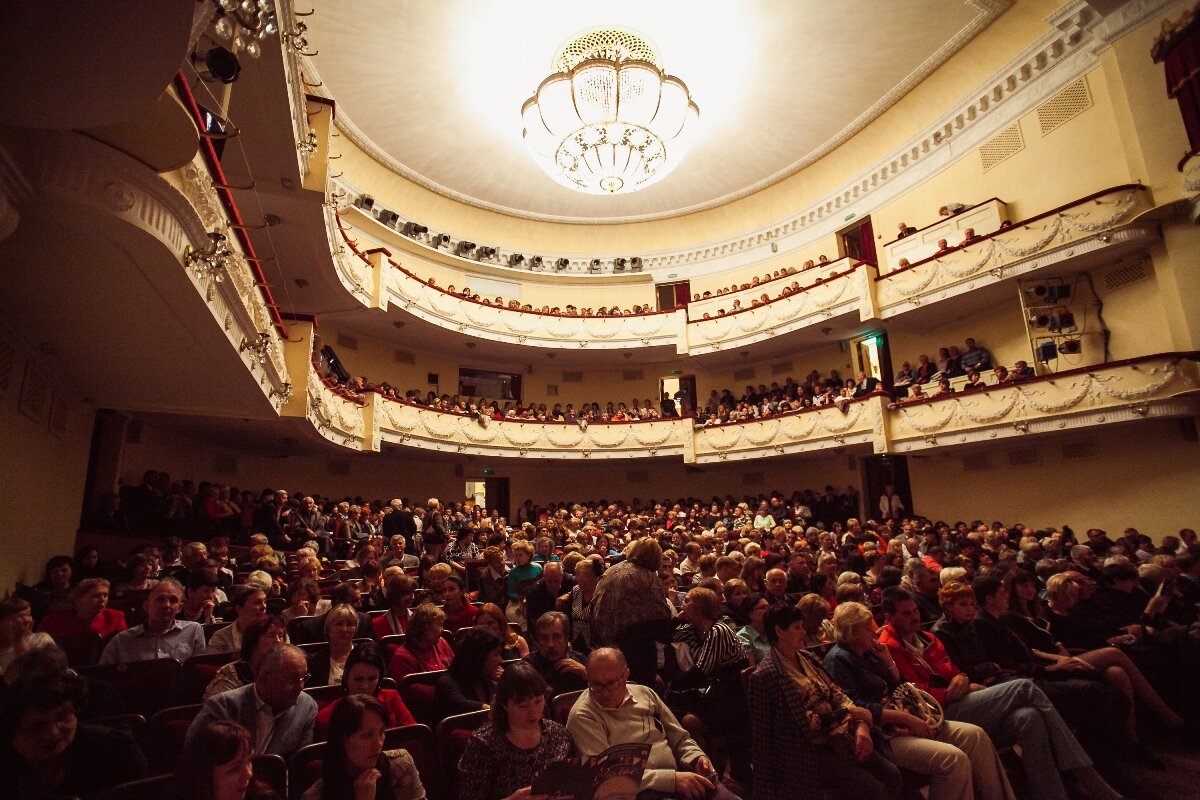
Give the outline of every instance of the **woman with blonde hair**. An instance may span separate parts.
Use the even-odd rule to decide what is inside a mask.
[[[308,659],[310,685],[319,686],[340,684],[346,661],[353,647],[358,624],[358,617],[354,607],[344,603],[335,606],[325,615],[324,629],[329,648],[312,653]]]
[[[894,764],[930,778],[929,800],[1012,800],[1014,795],[990,738],[980,727],[965,722],[945,721],[935,728],[927,718],[889,705],[890,694],[903,682],[889,649],[876,640],[874,620],[870,610],[859,602],[840,603],[833,616],[834,645],[824,658],[825,669],[855,704],[870,711],[874,722],[892,734],[890,741]]]

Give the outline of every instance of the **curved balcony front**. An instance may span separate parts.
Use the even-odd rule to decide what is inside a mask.
[[[467,454],[548,459],[599,459],[684,456],[691,443],[691,418],[618,423],[544,422],[494,419],[440,411],[376,396],[374,416],[380,441],[441,451]]]

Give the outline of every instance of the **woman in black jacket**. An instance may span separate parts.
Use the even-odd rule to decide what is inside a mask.
[[[458,641],[454,659],[446,673],[439,678],[435,692],[435,705],[441,718],[489,708],[502,670],[501,641],[493,632],[481,627],[476,627],[465,633]]]

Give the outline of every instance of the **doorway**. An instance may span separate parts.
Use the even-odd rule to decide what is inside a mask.
[[[685,281],[657,284],[656,289],[657,311],[668,311],[680,307],[686,306],[690,300],[690,281]]]
[[[694,375],[669,375],[660,380],[660,399],[664,393],[674,401],[677,413],[681,416],[695,415],[696,409],[696,383]]]
[[[487,477],[483,479],[484,487],[485,507],[488,511],[495,510],[511,524],[510,513],[510,479],[505,477]]]
[[[893,486],[895,494],[900,497],[906,510],[903,515],[912,515],[914,511],[906,456],[885,455],[867,457],[862,460],[864,473],[864,516],[869,519],[879,519],[881,515],[880,506],[881,498],[887,485]]]
[[[852,358],[855,374],[862,372],[871,378],[877,379],[884,388],[891,392],[893,376],[886,331],[877,331],[865,334],[850,340]]]
[[[853,225],[838,232],[839,250],[841,256],[849,258],[853,261],[862,261],[873,265],[877,264],[873,227],[869,215]]]

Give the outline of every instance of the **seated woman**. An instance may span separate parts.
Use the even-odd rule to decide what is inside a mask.
[[[586,654],[593,648],[591,602],[599,579],[603,572],[603,563],[600,559],[584,558],[575,563],[573,574],[576,582],[564,602],[560,597],[559,609],[568,614],[571,626],[571,647],[577,651]]]
[[[822,595],[815,592],[811,592],[800,597],[796,604],[802,615],[802,623],[806,633],[804,648],[816,648],[828,644],[832,641],[832,629],[829,622],[830,612],[830,603]],[[820,577],[813,575],[814,579]]]
[[[384,736],[389,720],[388,711],[379,701],[368,695],[354,694],[340,700],[330,719],[328,740],[323,761],[322,777],[301,795],[302,800],[424,800],[426,793],[412,757],[403,749],[384,751]]]
[[[1126,719],[1126,731],[1131,741],[1138,742],[1135,706],[1135,700],[1140,701],[1167,727],[1176,728],[1183,726],[1183,719],[1170,708],[1130,658],[1117,647],[1106,647],[1084,651],[1073,656],[1050,634],[1050,622],[1046,615],[1046,610],[1038,597],[1038,586],[1036,577],[1025,570],[1016,570],[1007,579],[1008,609],[1001,617],[1002,623],[1029,648],[1031,654],[1044,661],[1047,671],[1067,662],[1080,662],[1096,672],[1105,682],[1125,695],[1130,702],[1130,711]],[[1050,576],[1058,589],[1066,578],[1055,581],[1056,576]]]
[[[353,646],[358,623],[358,617],[354,607],[344,603],[333,607],[324,617],[324,630],[328,648],[311,653],[308,657],[309,676],[308,685],[319,686],[340,684],[345,665]]]
[[[458,765],[458,800],[522,800],[529,797],[529,788],[535,771],[546,763],[564,760],[570,756],[573,746],[565,729],[557,723],[543,718],[548,687],[536,670],[528,664],[518,663],[504,671],[497,686],[494,702],[490,710],[491,721],[477,729],[468,741]]]
[[[128,733],[110,728],[79,723],[77,716],[84,703],[86,694],[83,680],[71,673],[57,674],[31,674],[17,680],[0,701],[0,772],[3,776],[5,795],[26,800],[69,797],[93,798],[114,785],[143,777],[147,767],[146,759]]]
[[[11,664],[18,658],[26,653],[36,649],[54,645],[54,641],[49,634],[42,632],[32,634],[33,618],[30,603],[22,598],[10,597],[0,601],[0,677],[4,676]]]
[[[453,651],[443,637],[445,615],[440,608],[428,603],[422,603],[414,609],[410,618],[406,639],[394,652],[389,665],[389,674],[398,684],[407,674],[447,669],[454,659]]]
[[[462,628],[474,627],[479,609],[471,603],[464,590],[463,580],[458,575],[450,575],[445,581],[442,592],[443,602],[443,610],[446,616],[445,627],[454,633]]]
[[[380,688],[380,683],[386,671],[384,652],[380,645],[373,642],[361,642],[351,651],[342,674],[341,683],[344,695],[318,712],[314,730],[315,739],[320,742],[326,738],[335,708],[348,695],[368,695],[378,700],[388,713],[387,729],[415,724],[415,720],[397,690]]]
[[[741,578],[733,578],[724,582],[722,589],[725,601],[722,607],[722,618],[737,625],[742,619],[741,612],[745,602],[751,593],[749,588]]]
[[[360,563],[359,571],[362,579],[358,585],[361,598],[360,610],[365,612],[387,608],[382,581],[382,568],[379,561],[373,558]]]
[[[945,721],[935,733],[923,718],[885,705],[885,701],[901,683],[899,671],[887,647],[876,641],[874,621],[869,609],[856,601],[838,605],[832,620],[836,645],[825,655],[824,664],[830,675],[856,704],[869,710],[876,724],[892,732],[890,740],[893,762],[898,766],[930,777],[929,800],[971,800],[975,798],[990,800],[1011,800],[1015,797],[991,740],[980,727],[965,722]]]
[[[129,558],[126,563],[126,568],[130,576],[128,581],[117,586],[113,593],[118,596],[132,592],[147,592],[157,584],[157,580],[149,577],[154,567],[151,559],[143,553],[137,553]]]
[[[212,635],[207,644],[206,653],[222,653],[240,651],[242,636],[251,625],[267,616],[267,595],[262,589],[252,586],[244,586],[232,596],[236,617],[233,623],[217,631]]]
[[[737,631],[737,637],[751,666],[757,666],[770,650],[770,644],[765,635],[765,629],[763,621],[770,604],[763,595],[752,594],[743,603],[741,613],[749,621]]]
[[[31,601],[34,617],[39,621],[49,612],[58,609],[71,607],[68,598],[73,583],[74,569],[73,559],[69,556],[59,555],[48,560],[45,566],[43,580],[33,586]]]
[[[39,626],[39,630],[53,637],[94,634],[102,638],[112,635],[126,628],[126,618],[122,612],[107,608],[110,582],[103,578],[89,578],[83,580],[72,589],[68,597],[73,608],[53,611],[46,615]]]
[[[182,753],[179,765],[174,774],[169,796],[181,800],[265,800],[278,797],[271,789],[254,778],[252,759],[254,752],[254,743],[248,730],[237,722],[229,720],[212,720],[191,737],[188,747]]]
[[[417,583],[415,579],[403,574],[389,576],[385,584],[385,596],[388,610],[386,614],[376,616],[371,622],[376,639],[381,639],[385,636],[406,633],[411,609],[416,595]]]
[[[881,800],[898,798],[902,783],[899,769],[876,750],[872,734],[872,712],[854,704],[828,674],[817,659],[804,650],[807,633],[802,612],[793,606],[779,605],[767,610],[764,624],[772,649],[750,677],[749,697],[755,794],[756,800],[790,800],[797,797],[820,797],[822,790],[835,798]]]
[[[503,660],[523,658],[529,654],[530,648],[525,638],[510,626],[502,609],[494,603],[487,603],[481,608],[476,621],[477,625],[487,629],[500,638],[503,644],[502,651]]]
[[[205,699],[226,691],[232,690],[253,682],[259,665],[269,651],[286,640],[286,625],[279,615],[269,615],[250,625],[243,634],[239,660],[225,664],[218,669],[205,691]]]
[[[289,605],[282,613],[283,619],[288,622],[298,617],[320,615],[326,613],[330,606],[330,600],[321,598],[319,586],[315,579],[302,578],[293,582],[290,588]]]
[[[672,639],[673,645],[685,647],[694,667],[672,683],[672,689],[683,688],[681,693],[668,693],[669,704],[684,726],[698,738],[718,734],[731,759],[736,780],[746,780],[749,776],[748,738],[743,734],[748,724],[745,714],[745,696],[740,675],[748,660],[732,627],[717,621],[719,606],[716,593],[707,588],[697,587],[688,591]],[[702,689],[704,693],[688,692],[689,687]],[[717,742],[710,742],[710,750]]]
[[[440,718],[489,708],[497,683],[503,670],[501,654],[502,641],[486,628],[476,627],[464,634],[457,643],[454,660],[445,674],[440,677],[436,685],[435,705]]]

